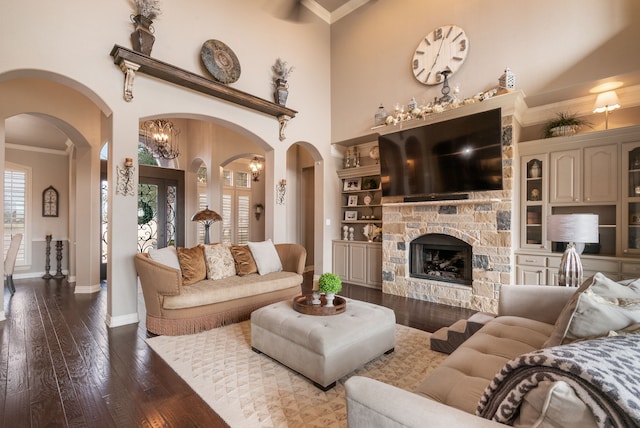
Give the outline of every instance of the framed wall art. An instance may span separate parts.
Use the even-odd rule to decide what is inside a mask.
[[[50,186],[44,190],[42,196],[42,217],[58,217],[59,201],[59,195],[57,191],[53,186]]]
[[[359,177],[357,178],[348,178],[344,180],[343,189],[343,191],[356,191],[361,190],[361,178]]]
[[[356,211],[345,211],[344,215],[345,219],[345,221],[353,221],[357,220],[358,214],[358,212]]]

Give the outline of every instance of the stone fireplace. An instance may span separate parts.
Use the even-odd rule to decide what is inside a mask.
[[[500,284],[513,284],[514,259],[513,250],[515,237],[511,230],[513,206],[513,177],[512,116],[505,116],[503,120],[503,191],[470,192],[467,199],[415,202],[404,202],[400,199],[387,198],[383,199],[382,290],[386,293],[455,306],[496,313]],[[445,246],[455,242],[455,248],[434,248],[426,250],[412,247],[412,243],[418,243],[430,235],[438,236],[436,246]],[[464,279],[458,280],[458,271],[464,271]],[[419,266],[412,266],[413,262],[422,265],[422,273]],[[459,258],[465,258],[464,267],[460,262]],[[430,265],[438,268],[429,270]]]

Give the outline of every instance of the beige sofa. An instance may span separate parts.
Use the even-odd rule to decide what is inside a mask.
[[[146,327],[149,332],[160,335],[175,335],[195,333],[222,325],[248,319],[252,311],[275,302],[295,297],[301,293],[302,276],[306,260],[306,250],[298,244],[274,244],[282,265],[282,271],[261,275],[257,273],[214,280],[202,280],[184,287],[181,271],[153,260],[145,253],[135,254],[135,265],[142,289],[146,310]]]
[[[521,354],[532,352],[553,352],[569,346],[584,346],[588,343],[583,340],[569,345],[544,348],[548,341],[558,330],[554,326],[558,318],[563,319],[572,305],[576,305],[577,295],[576,288],[540,286],[506,285],[501,287],[498,316],[489,322],[460,346],[412,392],[407,391],[364,377],[353,377],[346,382],[346,392],[348,411],[348,424],[350,428],[375,426],[438,427],[471,426],[478,427],[506,426],[495,421],[474,416],[486,388],[495,384],[497,375],[510,359],[522,360]],[[555,383],[547,382],[539,385],[542,389],[524,392],[520,411],[522,419],[526,416],[545,422],[535,426],[550,426],[545,419],[549,401],[557,391],[553,390]],[[571,418],[558,426],[596,426],[593,415],[586,405],[564,386],[563,393],[571,395],[571,405],[576,404],[575,408],[563,408],[558,418]],[[604,337],[589,342],[623,339],[622,335],[616,337]],[[639,335],[625,335],[624,340],[638,341]],[[574,313],[582,312],[573,306]],[[622,324],[634,322],[629,319]],[[637,297],[637,287],[634,292]]]

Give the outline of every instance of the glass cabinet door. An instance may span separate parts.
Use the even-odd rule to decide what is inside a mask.
[[[543,160],[541,155],[522,158],[523,183],[522,188],[524,205],[523,210],[524,220],[523,237],[521,245],[524,248],[543,248],[545,244],[544,227],[544,206],[543,201],[546,196],[545,192],[544,181],[546,164]]]
[[[640,142],[624,144],[622,157],[623,161],[623,170],[627,176],[625,180],[626,189],[623,189],[623,237],[622,241],[623,247],[623,253],[630,254],[640,254]]]

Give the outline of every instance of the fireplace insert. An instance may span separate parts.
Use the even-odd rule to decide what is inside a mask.
[[[410,276],[413,277],[468,285],[472,285],[472,246],[461,240],[447,234],[425,234],[410,242]]]

